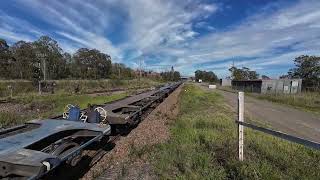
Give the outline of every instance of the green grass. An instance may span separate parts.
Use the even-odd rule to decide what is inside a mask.
[[[163,82],[154,81],[150,79],[142,78],[140,82],[138,79],[125,80],[121,79],[86,80],[59,80],[55,81],[56,85],[55,90],[55,94],[44,93],[43,95],[39,96],[37,90],[37,85],[33,85],[31,81],[21,80],[0,80],[0,100],[10,100],[10,102],[21,104],[32,112],[25,112],[24,115],[11,112],[0,112],[0,128],[6,127],[22,123],[34,118],[45,118],[61,114],[67,104],[75,104],[83,108],[87,107],[88,103],[95,104],[99,104],[125,97],[127,93],[116,94],[109,96],[90,96],[85,94],[97,91],[103,91],[118,88],[127,89],[127,92],[142,88],[146,88],[162,84]],[[10,84],[13,88],[13,99],[10,98],[10,92],[7,88]],[[75,95],[74,91],[77,86],[79,88],[79,92]]]
[[[320,93],[318,92],[303,92],[299,94],[261,94],[246,92],[246,95],[259,99],[286,105],[299,109],[304,111],[311,112],[318,114],[320,114]],[[235,93],[239,91],[235,90],[234,90],[230,87],[219,87],[220,90],[222,90]]]
[[[55,89],[54,87],[56,93],[66,93],[70,94],[74,93],[76,88],[78,88],[80,94],[88,93],[96,91],[102,91],[117,88],[130,89],[134,89],[145,88],[158,85],[163,84],[163,82],[155,81],[150,79],[142,78],[140,82],[138,79],[125,80],[123,79],[112,79],[90,80],[53,80],[56,84]],[[9,85],[13,87],[13,94],[14,98],[21,96],[27,95],[34,94],[38,92],[38,83],[34,84],[30,81],[22,80],[0,80],[0,99],[6,98],[10,96],[10,91],[8,88]]]
[[[45,96],[32,95],[20,97],[19,99],[15,100],[17,104],[18,103],[28,107],[32,112],[30,113],[26,112],[24,115],[11,112],[4,112],[0,113],[0,128],[6,127],[22,123],[26,121],[30,120],[34,118],[45,118],[53,116],[62,114],[63,111],[66,105],[69,104],[77,105],[82,108],[87,107],[88,103],[93,104],[100,104],[112,101],[123,98],[128,95],[125,93],[121,93],[119,94],[115,94],[107,96],[99,96],[79,95],[61,94],[57,94]]]
[[[20,116],[13,113],[5,112],[0,112],[0,128],[4,127],[8,127],[14,125],[21,124],[23,121],[23,117],[20,117]]]
[[[304,93],[294,95],[278,94],[252,94],[250,95],[259,99],[267,100],[273,102],[289,105],[303,110],[313,112],[320,114],[320,93],[314,92],[315,93],[306,92],[302,92]]]
[[[158,145],[149,151],[150,159],[153,163],[157,174],[161,179],[320,179],[320,152],[306,148],[302,146],[284,141],[262,133],[245,128],[245,161],[240,163],[237,159],[237,128],[234,122],[234,114],[225,104],[222,96],[215,92],[208,92],[192,85],[187,85],[182,92],[180,104],[181,110],[180,114],[175,122],[171,124],[171,139],[166,143]],[[141,149],[145,152],[145,147]]]

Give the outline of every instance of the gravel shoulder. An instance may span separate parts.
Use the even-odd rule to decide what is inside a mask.
[[[245,96],[245,112],[246,116],[250,119],[261,121],[270,125],[273,129],[288,133],[289,134],[315,141],[320,142],[320,116],[307,112],[286,106],[278,104],[273,103],[265,100],[260,100],[249,96]],[[220,90],[216,90],[222,95],[223,95],[228,104],[232,107],[234,111],[237,111],[237,94]]]
[[[134,129],[126,136],[119,139],[113,149],[105,155],[84,175],[82,179],[152,179],[156,179],[156,176],[152,169],[152,164],[151,166],[144,154],[138,156],[132,157],[132,151],[144,149],[148,151],[148,147],[157,144],[162,143],[169,139],[170,135],[169,128],[169,124],[178,114],[179,110],[178,101],[182,86],[180,86],[172,93],[158,106]]]

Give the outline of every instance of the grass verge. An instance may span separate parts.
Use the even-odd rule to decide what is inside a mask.
[[[303,92],[299,94],[261,94],[246,92],[246,95],[259,99],[286,105],[305,111],[310,112],[317,114],[320,114],[320,93],[318,92]],[[235,90],[234,90],[230,87],[219,87],[220,90],[224,90],[225,91],[235,93],[239,91]]]
[[[301,109],[305,111],[312,112],[319,114],[320,114],[320,93],[308,93],[307,92],[303,93],[294,95],[278,94],[249,94],[252,96],[259,99],[266,100],[277,103],[289,105],[296,108]]]
[[[158,145],[150,152],[150,159],[153,163],[157,174],[161,179],[320,179],[320,152],[295,144],[284,141],[246,128],[245,133],[245,161],[240,163],[237,159],[237,128],[234,122],[234,114],[225,104],[222,96],[215,92],[208,92],[192,85],[186,85],[181,95],[180,114],[176,121],[171,126],[171,139],[166,143]]]

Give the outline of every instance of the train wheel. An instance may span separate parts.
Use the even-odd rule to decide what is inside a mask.
[[[79,148],[79,144],[78,144],[74,142],[64,142],[55,149],[52,153],[52,154],[60,157],[61,158],[62,158],[66,156],[72,152]],[[72,166],[76,166],[79,161],[80,161],[82,157],[81,155],[81,151],[79,152],[68,159],[66,162]]]

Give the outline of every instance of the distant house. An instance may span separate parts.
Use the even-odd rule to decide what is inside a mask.
[[[262,94],[271,93],[277,93],[294,94],[299,93],[301,92],[302,80],[300,79],[267,79],[261,80],[263,79],[259,79],[257,80],[232,80],[232,87],[233,89],[247,92],[264,93]]]

